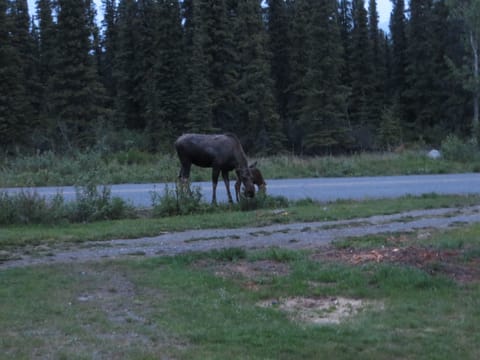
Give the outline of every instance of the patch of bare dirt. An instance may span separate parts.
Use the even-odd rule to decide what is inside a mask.
[[[446,275],[456,281],[463,283],[480,281],[480,259],[477,258],[469,259],[464,258],[465,250],[457,249],[437,249],[412,245],[404,247],[382,247],[366,249],[358,249],[352,248],[340,249],[330,245],[321,251],[316,252],[311,258],[318,261],[330,261],[341,262],[354,265],[370,263],[390,263],[402,265],[412,266],[428,272],[433,275],[438,274]]]
[[[261,260],[252,262],[244,261],[240,261],[233,263],[226,263],[221,265],[217,265],[214,272],[216,276],[227,278],[232,277],[241,276],[249,280],[261,278],[266,276],[271,277],[288,275],[290,269],[289,268],[288,264],[267,260]]]
[[[384,306],[382,302],[359,299],[354,299],[342,297],[327,297],[317,298],[295,297],[290,298],[267,300],[257,303],[258,306],[266,308],[274,308],[287,313],[290,319],[296,322],[318,325],[338,324],[356,315],[364,310],[382,310]]]

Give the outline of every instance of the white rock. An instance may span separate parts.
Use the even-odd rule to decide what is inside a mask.
[[[442,156],[441,155],[440,151],[436,150],[437,149],[433,149],[429,152],[428,152],[427,156],[432,159],[438,159]]]

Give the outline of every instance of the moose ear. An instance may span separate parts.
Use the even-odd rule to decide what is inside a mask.
[[[250,168],[255,168],[257,163],[257,162],[256,160],[253,164],[249,165]]]

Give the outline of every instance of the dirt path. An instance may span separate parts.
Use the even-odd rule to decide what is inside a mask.
[[[407,232],[433,228],[440,229],[472,223],[480,222],[480,206],[460,208],[448,208],[412,211],[391,215],[376,216],[351,220],[282,224],[260,227],[232,229],[218,229],[196,230],[163,234],[153,237],[90,242],[82,244],[65,244],[52,247],[41,245],[29,253],[17,252],[10,254],[9,259],[0,263],[0,269],[46,264],[97,261],[137,256],[147,257],[173,255],[193,251],[206,251],[231,247],[237,247],[249,249],[259,249],[273,246],[294,249],[311,249],[320,247],[342,238],[384,233]]]

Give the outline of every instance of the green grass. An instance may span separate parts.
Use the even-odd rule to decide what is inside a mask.
[[[0,230],[0,250],[32,245],[79,242],[126,238],[134,238],[157,235],[163,232],[215,228],[236,228],[248,226],[260,226],[278,223],[322,221],[356,218],[382,214],[391,214],[409,210],[480,204],[480,196],[443,196],[431,194],[420,197],[407,196],[397,199],[382,199],[363,201],[339,201],[328,203],[318,203],[306,201],[291,204],[281,212],[276,212],[269,209],[262,209],[254,211],[240,211],[235,207],[224,206],[206,213],[158,218],[149,218],[103,221],[81,224],[37,225],[17,225],[3,226]]]
[[[30,156],[18,156],[14,158],[0,158],[0,187],[81,185],[93,182],[99,184],[174,182],[178,175],[179,162],[175,154],[150,154],[132,150],[108,155],[97,153],[79,153],[69,156],[56,155],[52,153]],[[267,157],[251,158],[250,162],[257,161],[265,179],[291,178],[314,177],[369,176],[386,175],[425,174],[472,172],[480,172],[480,161],[476,158],[470,161],[434,160],[428,158],[425,151],[412,151],[398,153],[374,153],[345,156],[301,157],[282,155]],[[207,181],[211,179],[211,170],[194,167],[191,173],[191,181]]]
[[[432,276],[420,270],[404,266],[380,264],[352,266],[339,263],[313,261],[305,252],[277,252],[273,249],[259,253],[246,253],[235,250],[143,260],[63,265],[0,271],[0,352],[7,358],[53,358],[84,359],[99,356],[106,358],[151,359],[160,357],[183,359],[388,359],[394,358],[417,359],[476,359],[479,355],[480,327],[479,284],[460,285],[442,276]],[[256,305],[261,301],[291,297],[319,298],[331,296],[370,300],[383,305],[368,309],[340,324],[317,326],[292,320],[276,306],[264,308]],[[278,276],[267,272],[252,278],[218,275],[217,269],[254,264],[262,259],[287,265],[289,271]],[[479,238],[480,227],[468,229]],[[254,281],[258,288],[246,286]]]

